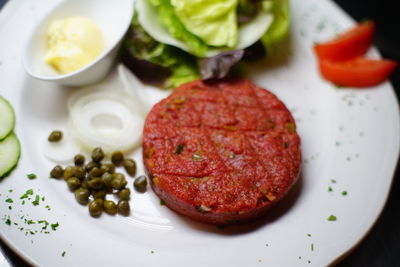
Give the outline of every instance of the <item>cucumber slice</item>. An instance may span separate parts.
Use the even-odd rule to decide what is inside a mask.
[[[2,97],[0,95],[0,141],[7,137],[11,132],[14,128],[15,122],[15,116],[14,111],[9,102]]]
[[[20,155],[20,143],[18,139],[14,133],[12,132],[5,138],[1,141],[0,142],[0,180],[10,173],[16,166],[18,162]]]

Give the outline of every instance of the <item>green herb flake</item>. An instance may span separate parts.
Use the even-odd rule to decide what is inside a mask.
[[[329,221],[336,221],[337,219],[338,218],[334,215],[330,215],[327,219]]]
[[[284,147],[287,148],[289,147],[289,143],[288,142],[284,142]]]
[[[331,186],[328,187],[328,192],[332,192],[333,190]]]
[[[49,205],[46,205],[45,208],[50,211],[51,209]]]
[[[8,203],[13,203],[13,199],[9,198],[8,198],[4,201]]]
[[[311,251],[314,251],[314,244],[312,242],[311,247]]]
[[[331,179],[332,184],[333,183],[336,183],[336,180],[335,179]]]
[[[59,226],[58,222],[54,224],[51,224],[51,227],[53,231],[56,231],[58,226]]]
[[[27,173],[27,178],[32,179],[30,180],[35,179],[37,178],[36,174],[32,173],[28,174]]]
[[[12,193],[13,191],[13,189],[9,189],[8,192]]]
[[[40,197],[41,196],[37,195],[35,196],[35,200],[31,203],[35,206],[39,205],[40,201]]]
[[[29,195],[33,195],[33,191],[34,190],[30,189],[26,191],[26,193],[21,196],[20,199],[24,199],[29,197]]]
[[[64,250],[61,255],[63,258],[66,254],[66,252]]]
[[[185,145],[183,144],[179,144],[176,148],[174,152],[175,155],[177,155],[181,154],[183,150]]]
[[[160,201],[160,205],[166,205],[165,201],[161,200]]]
[[[25,218],[25,223],[29,225],[34,224],[36,223],[32,220],[26,220]]]
[[[343,191],[342,194],[344,196],[348,195],[347,194],[347,191]]]
[[[311,237],[311,234],[308,233],[307,236],[310,237]]]
[[[10,227],[11,223],[10,216],[7,216],[9,217],[5,220],[5,224],[9,225]]]

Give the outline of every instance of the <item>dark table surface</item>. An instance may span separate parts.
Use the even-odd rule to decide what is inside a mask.
[[[361,244],[336,266],[366,266],[370,267],[391,266],[400,266],[400,210],[399,206],[400,192],[400,169],[398,165],[388,200],[384,209],[376,224]],[[398,18],[397,0],[333,0],[337,3],[349,14],[356,20],[360,21],[367,18],[375,20],[377,25],[374,43],[384,57],[396,60],[400,63],[400,34]],[[0,247],[3,249],[11,264],[15,266],[24,266],[28,265],[0,240]],[[397,68],[391,79],[393,85],[395,89],[398,100],[400,93],[400,68]],[[0,7],[8,0],[0,0]]]

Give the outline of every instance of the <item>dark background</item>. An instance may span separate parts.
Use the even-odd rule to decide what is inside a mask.
[[[400,200],[400,171],[398,166],[393,182],[391,192],[385,207],[377,223],[361,244],[342,261],[336,265],[340,267],[349,266],[366,266],[371,267],[390,266],[400,266],[400,210],[399,206]],[[397,7],[399,0],[333,0],[338,4],[357,21],[365,19],[372,19],[376,21],[377,28],[374,40],[375,46],[379,49],[383,56],[400,62],[400,25],[398,17],[400,12]],[[0,240],[0,245],[8,256],[11,264],[15,266],[23,266],[28,264],[23,261],[8,247]],[[400,67],[398,67],[392,76],[391,80],[396,92],[397,97],[399,100],[400,86]],[[0,0],[0,7],[8,0]]]

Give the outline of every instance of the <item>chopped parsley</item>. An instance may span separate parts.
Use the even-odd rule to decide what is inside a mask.
[[[66,254],[66,252],[64,250],[61,255],[63,258]]]
[[[31,203],[35,206],[39,205],[40,200],[40,196],[38,195],[36,195],[35,198],[35,200]]]
[[[183,150],[185,145],[183,144],[179,144],[176,148],[174,152],[175,155],[177,155],[181,154]]]
[[[59,226],[58,222],[54,224],[51,224],[51,227],[53,231],[56,231],[58,226]]]
[[[11,223],[10,216],[8,216],[5,222],[7,225],[11,225]]]
[[[13,203],[13,200],[10,198],[8,198],[4,201],[8,203]]]
[[[21,196],[20,199],[24,199],[29,197],[29,195],[33,195],[33,191],[34,190],[30,189],[26,191],[26,193]]]
[[[27,173],[27,178],[32,179],[30,180],[35,179],[37,178],[36,174],[32,173],[28,174]]]
[[[166,205],[165,201],[161,200],[160,201],[160,205]]]
[[[328,187],[328,192],[332,192],[333,190],[331,186]]]
[[[334,215],[330,215],[327,219],[329,221],[336,221],[337,219],[338,218]]]
[[[332,184],[333,183],[336,183],[336,180],[335,179],[331,179]]]
[[[311,251],[314,251],[314,244],[312,242],[311,247]]]
[[[343,191],[342,194],[344,196],[348,195],[347,194],[347,191]]]
[[[311,234],[308,233],[307,236],[310,237],[311,237]]]

